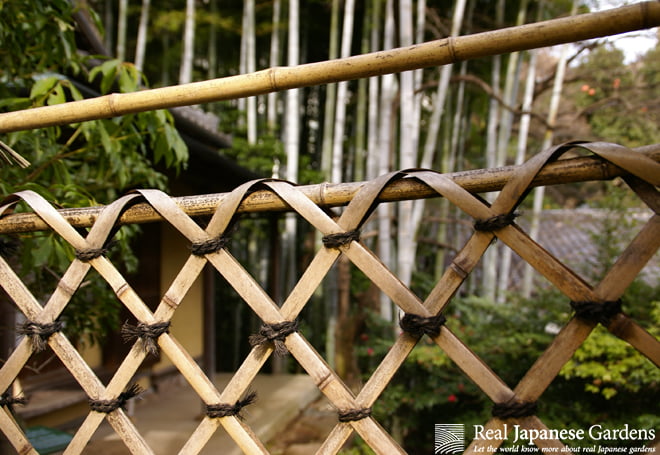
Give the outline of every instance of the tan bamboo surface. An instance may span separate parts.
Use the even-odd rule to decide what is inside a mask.
[[[586,156],[559,160],[548,164],[535,176],[530,185],[532,187],[600,180],[609,180],[628,173],[614,163],[596,156]],[[446,174],[457,184],[472,193],[481,193],[499,191],[517,170],[517,166],[506,166],[500,168],[463,171]],[[345,206],[357,195],[365,184],[364,182],[332,183],[298,186],[296,189],[316,204],[325,207]],[[388,186],[378,195],[377,202],[388,202],[404,200],[437,197],[437,193],[424,184],[414,179],[400,179]],[[216,193],[172,198],[187,216],[210,216],[223,204],[229,193]],[[290,210],[289,206],[279,197],[269,190],[257,189],[239,203],[236,213],[259,212],[273,212]],[[37,214],[29,212],[21,212],[6,215],[0,218],[0,234],[33,232],[49,229],[49,225]],[[150,204],[138,202],[127,206],[120,215],[117,221],[118,225],[144,223],[162,220],[162,216]],[[72,226],[78,228],[92,227],[105,207],[96,207],[60,209],[59,214]],[[660,162],[660,143],[633,149],[641,155],[645,155],[656,162]],[[631,155],[630,161],[637,155]]]
[[[585,40],[653,27],[660,25],[660,2],[643,2],[606,11],[561,18],[464,36],[447,38],[406,47],[345,58],[306,64],[293,67],[276,67],[248,74],[122,94],[115,93],[91,99],[0,114],[0,133],[31,129],[123,115],[131,113],[232,99],[309,86],[325,84],[442,65],[483,57]]]
[[[453,296],[479,262],[495,238],[508,246],[572,301],[599,303],[616,301],[660,247],[660,194],[660,169],[657,146],[633,150],[615,144],[572,142],[543,151],[519,167],[459,174],[443,174],[426,170],[397,171],[359,184],[335,200],[330,185],[302,187],[283,181],[267,179],[247,183],[229,193],[214,198],[204,213],[211,218],[205,228],[196,223],[182,201],[155,190],[139,190],[97,210],[89,222],[90,230],[83,238],[64,213],[33,192],[20,192],[0,203],[0,221],[18,216],[9,213],[20,200],[46,225],[80,252],[98,251],[99,257],[74,260],[43,307],[4,259],[0,256],[0,285],[29,321],[47,324],[57,319],[93,267],[115,292],[118,300],[143,324],[170,322],[186,293],[208,263],[215,268],[265,324],[276,324],[296,320],[336,261],[344,256],[406,313],[431,318],[451,306]],[[269,202],[271,210],[292,210],[324,236],[358,231],[380,201],[435,196],[443,197],[475,221],[513,213],[534,185],[541,184],[605,179],[620,176],[654,213],[597,285],[591,285],[529,237],[515,222],[486,231],[475,230],[424,300],[399,280],[360,239],[351,238],[347,243],[320,248],[280,308],[225,246],[197,255],[191,253],[153,313],[101,248],[107,244],[115,226],[132,221],[122,220],[139,201],[196,246],[225,235],[233,217],[252,210],[250,201],[277,199],[280,205]],[[515,387],[507,384],[446,325],[432,340],[464,373],[494,404],[536,402],[598,323],[573,316]],[[371,409],[421,337],[402,331],[363,387],[354,394],[298,330],[282,336],[287,349],[338,411]],[[223,391],[217,389],[181,344],[167,331],[157,336],[158,348],[169,358],[206,405],[233,404],[246,395],[254,379],[275,349],[270,344],[254,346]],[[112,400],[125,390],[147,355],[145,342],[138,338],[106,387],[63,334],[57,331],[48,338],[48,344],[91,399]],[[268,454],[267,448],[246,422],[234,415],[223,417],[205,416],[178,453],[197,454],[204,448],[221,425],[246,454]],[[106,413],[90,410],[64,454],[80,454],[105,418],[132,453],[146,454],[154,452],[121,408]],[[337,423],[317,453],[336,454],[355,431],[378,454],[406,453],[368,412],[355,420]],[[660,343],[622,311],[605,322],[608,330],[640,351],[656,365],[660,365]],[[25,336],[0,369],[0,390],[7,390],[38,346]],[[36,453],[6,406],[0,409],[0,427],[18,453]],[[549,429],[535,412],[507,417],[494,416],[483,423],[486,429],[511,429],[514,423],[525,429]],[[465,453],[495,452],[504,438],[472,441]],[[501,191],[490,206],[475,194],[475,188]],[[571,453],[560,440],[535,439],[538,448],[555,448]],[[575,166],[598,170],[566,179],[561,174]],[[346,207],[336,219],[324,210],[329,201]],[[594,156],[560,159],[577,148]],[[257,211],[267,211],[257,202]]]

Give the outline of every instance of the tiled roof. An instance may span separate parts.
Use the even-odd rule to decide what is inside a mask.
[[[599,262],[601,256],[599,242],[617,242],[616,246],[619,250],[629,244],[652,214],[649,210],[629,210],[623,213],[600,209],[580,208],[568,210],[544,210],[541,216],[538,243],[554,256],[581,276],[594,284],[598,282],[606,272]],[[656,254],[643,269],[641,275],[648,284],[658,284],[660,276],[660,255]],[[511,277],[511,285],[514,289],[520,285],[525,263],[514,253]],[[528,233],[531,222],[531,213],[523,213],[516,222]],[[603,233],[608,230],[612,231],[609,237]]]

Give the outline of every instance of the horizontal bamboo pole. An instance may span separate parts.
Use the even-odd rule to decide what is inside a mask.
[[[544,167],[532,182],[531,187],[599,180],[607,180],[626,174],[620,168],[598,157],[592,156],[559,160]],[[471,193],[481,193],[501,190],[505,184],[515,173],[519,166],[508,166],[499,168],[464,171],[445,174]],[[316,204],[325,207],[336,207],[348,204],[366,182],[354,182],[350,183],[305,185],[297,188]],[[415,179],[402,179],[394,182],[386,187],[377,202],[386,202],[437,197],[437,193]],[[230,193],[213,194],[178,197],[172,199],[190,216],[210,216]],[[26,212],[5,215],[0,220],[0,234],[21,233],[48,230],[48,226],[37,214]],[[238,213],[287,211],[291,208],[271,191],[259,190],[247,196],[238,208]],[[126,210],[117,222],[121,225],[154,222],[163,219],[149,204],[139,203]],[[91,227],[104,207],[62,209],[58,211],[73,227]],[[648,156],[660,163],[660,143],[632,149]]]
[[[253,73],[123,94],[112,94],[85,100],[0,114],[0,133],[113,117],[131,113],[232,99],[309,86],[325,84],[448,64],[476,58],[608,36],[653,27],[660,25],[660,2],[644,2],[605,11],[561,18],[464,36],[447,38],[406,47],[332,60],[306,64],[293,67],[275,67]]]

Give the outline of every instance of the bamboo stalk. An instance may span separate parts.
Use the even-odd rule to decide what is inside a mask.
[[[594,156],[559,160],[544,167],[532,182],[531,187],[581,182],[595,180],[607,180],[627,174],[618,167],[600,158]],[[481,193],[501,190],[504,185],[515,173],[519,166],[506,166],[501,168],[464,171],[446,174],[462,187],[473,193]],[[352,182],[337,184],[321,184],[301,186],[297,188],[316,204],[325,207],[343,206],[349,203],[365,182]],[[396,181],[384,188],[377,202],[390,202],[403,200],[437,197],[437,193],[415,179],[405,179]],[[213,214],[218,206],[225,200],[230,192],[171,198],[188,216],[208,216]],[[21,233],[48,230],[49,226],[36,214],[27,212],[6,215],[0,219],[0,234]],[[290,207],[271,191],[259,190],[247,196],[238,208],[237,213],[276,211],[290,211]],[[60,209],[59,212],[72,227],[81,228],[92,226],[102,211],[104,206],[97,207]],[[159,221],[163,218],[149,204],[139,203],[126,210],[118,221],[118,225],[145,223]],[[632,149],[660,162],[660,143]]]
[[[573,42],[653,27],[660,25],[660,2],[643,2],[637,4],[600,12],[555,19],[459,37],[451,37],[411,46],[350,57],[289,67],[276,67],[247,74],[130,93],[107,95],[91,99],[0,114],[0,132],[9,132],[118,116],[131,113],[232,99],[309,86],[325,84],[448,64],[476,58]]]

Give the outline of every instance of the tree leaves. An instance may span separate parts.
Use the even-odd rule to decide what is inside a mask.
[[[0,191],[4,196],[27,188],[37,192],[53,203],[63,207],[78,207],[110,202],[132,187],[148,187],[166,189],[167,177],[154,169],[154,163],[161,162],[168,168],[181,169],[188,158],[187,148],[174,126],[173,118],[165,111],[127,115],[120,117],[12,133],[1,139],[33,164],[25,170],[15,166],[0,167]],[[63,103],[84,98],[77,84],[92,84],[104,94],[114,91],[131,92],[138,90],[147,81],[133,64],[114,59],[102,61],[99,65],[89,69],[85,79],[80,80],[87,60],[78,53],[73,31],[72,6],[67,0],[28,0],[24,2],[0,2],[0,63],[0,110],[15,110]],[[56,281],[73,259],[72,248],[54,234],[34,234],[21,238],[21,248],[15,260],[20,263],[20,273],[40,299],[51,292]],[[110,289],[91,280],[87,285],[85,299],[76,299],[64,315],[70,322],[66,328],[67,334],[79,340],[89,335],[98,341],[116,319],[117,303]],[[139,230],[135,228],[122,228],[115,238],[119,242],[115,251],[122,255],[122,263],[133,269],[137,261],[128,244]]]

